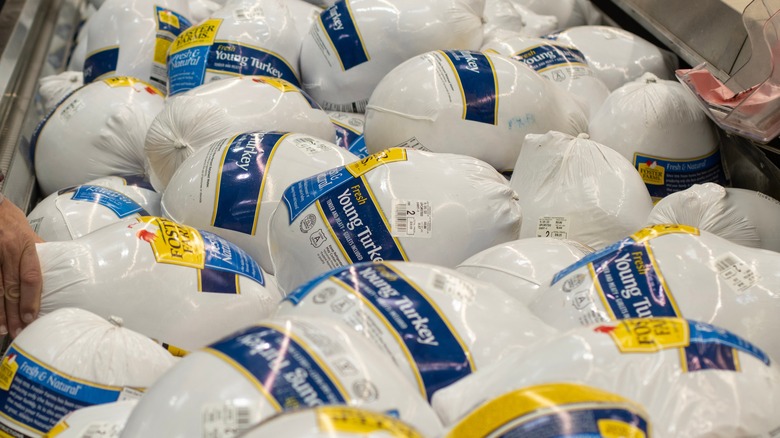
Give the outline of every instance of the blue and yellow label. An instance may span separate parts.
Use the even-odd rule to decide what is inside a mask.
[[[167,59],[168,81],[168,95],[174,95],[196,87],[203,84],[205,80],[206,67],[209,51],[215,40],[217,32],[222,23],[222,19],[209,19],[196,26],[191,27],[180,34],[170,45]]]
[[[326,9],[320,14],[318,23],[324,32],[336,54],[342,70],[345,71],[370,60],[370,57],[365,46],[357,24],[354,20],[349,0],[340,0],[330,7]]]
[[[496,125],[498,114],[498,82],[492,61],[484,53],[462,50],[447,50],[438,52],[445,57],[456,76],[463,103],[463,119],[483,123]]]
[[[716,150],[704,156],[687,160],[676,160],[642,154],[635,153],[633,163],[645,183],[650,194],[656,201],[673,193],[687,189],[696,184],[703,184],[709,182],[717,183],[721,185],[725,184],[725,175],[722,168],[720,150]]]
[[[121,193],[106,187],[87,185],[83,185],[70,189],[63,190],[58,192],[59,196],[72,192],[71,200],[74,200],[94,203],[105,207],[113,212],[120,219],[136,214],[147,216],[148,214],[143,208],[130,198]]]
[[[116,71],[119,54],[119,46],[112,46],[87,55],[84,64],[84,83],[85,85],[112,74]]]
[[[255,235],[261,204],[269,167],[277,148],[289,134],[276,132],[246,133],[235,136],[224,147],[218,173],[214,207],[211,222],[212,226],[231,230],[250,235]]]
[[[652,435],[649,417],[642,407],[617,395],[583,385],[568,383],[551,383],[521,389],[506,393],[477,407],[451,429],[445,438],[469,438],[473,437],[510,438],[646,438]]]
[[[363,159],[370,155],[367,149],[367,144],[366,146],[364,135],[361,135],[354,140],[349,146],[348,151],[352,153],[359,158]]]
[[[436,303],[416,284],[389,263],[361,263],[330,272],[328,277],[320,277],[316,283],[309,283],[293,292],[286,299],[297,305],[303,300],[322,282],[331,281],[354,296],[380,320],[394,337],[406,356],[409,364],[414,370],[421,393],[430,400],[434,392],[463,378],[476,370],[468,348]]]
[[[570,47],[559,46],[551,44],[543,44],[515,53],[511,57],[523,63],[534,70],[540,73],[562,66],[579,66],[588,67],[584,54],[578,50]]]
[[[271,406],[278,411],[308,407],[317,407],[336,404],[347,404],[351,398],[330,369],[319,356],[288,330],[269,324],[262,324],[244,330],[226,339],[207,347],[204,351],[218,357],[244,375],[265,397]]]
[[[424,438],[421,434],[406,424],[390,416],[348,406],[325,406],[315,410],[317,425],[319,430],[328,434],[346,433],[361,436],[378,433],[395,438]]]
[[[32,432],[38,436],[45,434],[64,416],[75,410],[85,407],[117,401],[123,388],[100,385],[70,376],[48,367],[13,343],[0,364],[0,435],[16,437]],[[7,422],[13,424],[12,429]]]
[[[187,18],[175,11],[157,6],[155,6],[155,16],[157,24],[157,33],[154,50],[154,61],[165,66],[167,59],[168,51],[173,40],[192,25]]]

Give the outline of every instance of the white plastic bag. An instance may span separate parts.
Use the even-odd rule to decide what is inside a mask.
[[[780,252],[780,234],[777,229],[780,222],[780,202],[760,192],[735,188],[726,188],[713,183],[707,183],[700,185],[694,185],[690,188],[670,195],[658,202],[650,214],[647,224],[652,225],[672,223],[689,225],[704,230],[741,245],[766,249]]]
[[[121,221],[125,219],[151,215],[160,216],[160,195],[150,189],[131,185],[138,178],[107,177],[91,181],[86,184],[59,191],[50,195],[37,204],[27,217],[31,226],[38,236],[45,241],[59,241],[76,239],[104,227]]]
[[[498,245],[476,254],[458,265],[456,270],[471,277],[491,284],[503,290],[522,303],[528,305],[547,287],[556,273],[573,264],[592,252],[593,250],[577,242],[546,237],[522,239]]]
[[[498,53],[522,62],[550,81],[579,99],[589,115],[593,115],[600,107],[611,91],[596,77],[582,53],[575,48],[559,45],[549,40],[514,35],[492,41],[482,47],[482,51]]]
[[[41,263],[44,285],[41,302],[41,313],[46,314],[63,307],[80,307],[106,317],[113,315],[120,316],[128,327],[150,337],[186,350],[201,347],[272,312],[282,296],[263,274],[258,264],[236,246],[215,235],[160,218],[144,217],[137,220],[128,220],[99,230],[79,239],[67,242],[38,243],[37,250]]]
[[[131,76],[150,82],[166,94],[167,64],[167,53],[172,41],[183,31],[191,25],[188,0],[106,0],[88,22],[87,54],[83,68],[85,84],[114,76]]]
[[[587,118],[580,107],[568,94],[523,65],[506,57],[495,54],[456,50],[430,52],[411,59],[396,68],[383,78],[372,95],[366,111],[365,139],[368,151],[373,153],[395,146],[468,155],[485,161],[500,171],[512,170],[526,134],[556,130],[576,135],[587,130]]]
[[[284,0],[230,0],[206,20],[182,32],[171,44],[167,60],[168,70],[168,95],[175,95],[212,81],[237,76],[261,75],[285,80],[300,87],[297,70],[300,47],[296,26]]]
[[[401,148],[394,148],[339,168],[335,168],[291,185],[283,195],[284,203],[280,203],[271,219],[269,231],[270,250],[277,280],[282,290],[288,292],[316,275],[341,266],[364,261],[406,260],[452,267],[475,253],[500,243],[516,239],[522,219],[517,196],[509,187],[504,177],[484,162],[460,155],[436,154]]]
[[[552,34],[545,37],[563,45],[577,48],[585,55],[586,59],[596,75],[610,90],[614,90],[629,82],[634,81],[646,73],[652,73],[662,79],[673,79],[673,72],[677,67],[677,60],[673,54],[657,47],[651,43],[625,30],[606,26],[580,26],[570,28],[558,33]],[[543,3],[548,0],[534,0]]]
[[[676,81],[661,80],[652,74],[646,74],[637,80],[627,84],[616,90],[610,95],[596,114],[592,116],[589,129],[592,139],[617,151],[634,164],[645,182],[651,195],[656,201],[669,194],[686,189],[694,184],[710,182],[724,183],[718,137],[712,124],[688,90]]]
[[[30,141],[35,161],[36,177],[44,195],[48,195],[60,189],[77,185],[105,176],[116,175],[135,175],[144,174],[144,137],[155,115],[163,109],[164,97],[157,89],[145,82],[130,77],[115,77],[87,85],[71,94],[43,119],[34,132]]]
[[[602,250],[590,255],[555,275],[550,285],[531,305],[531,310],[544,321],[560,330],[619,319],[657,317],[680,317],[711,322],[749,340],[774,357],[780,357],[780,340],[775,334],[780,328],[780,321],[776,316],[780,310],[780,253],[745,247],[685,225],[658,225],[644,229]]]
[[[145,148],[151,181],[156,190],[162,192],[179,165],[194,152],[219,140],[237,133],[255,130],[274,130],[307,134],[329,141],[335,141],[335,131],[327,114],[302,91],[288,82],[270,77],[257,76],[229,78],[203,85],[167,100],[164,108],[151,124],[146,137]]]
[[[289,294],[282,303],[277,314],[281,316],[311,315],[341,321],[363,335],[392,358],[409,383],[417,387],[422,396],[430,400],[434,393],[515,351],[520,350],[553,334],[553,330],[529,312],[527,308],[496,287],[473,279],[450,269],[425,264],[402,262],[367,262],[336,269],[308,283]]]
[[[267,319],[224,338],[204,349],[187,355],[143,397],[132,414],[121,436],[128,438],[155,436],[174,438],[213,436],[232,438],[240,431],[283,410],[330,405],[346,405],[379,412],[389,412],[431,437],[440,433],[441,424],[431,408],[382,353],[350,328],[330,320],[298,317]]]
[[[136,404],[138,400],[126,400],[82,408],[74,411],[64,417],[46,434],[44,438],[107,438],[118,437],[126,421]]]
[[[564,382],[579,383],[613,393],[644,406],[649,416],[654,437],[706,437],[767,436],[780,425],[780,368],[769,356],[746,340],[712,325],[675,318],[661,318],[612,322],[575,330],[538,344],[441,391],[434,396],[433,405],[446,426],[466,416],[478,403],[533,385]],[[521,405],[504,404],[503,409],[510,410]],[[500,428],[503,422],[485,425]]]
[[[322,12],[303,43],[301,50],[301,70],[303,86],[324,109],[362,113],[374,89],[382,78],[394,68],[411,57],[436,49],[478,49],[482,41],[482,13],[485,0],[428,0],[423,8],[417,0],[394,0],[390,8],[384,0],[341,0]]]
[[[59,74],[44,77],[39,80],[40,85],[39,92],[44,101],[44,108],[46,112],[52,111],[63,99],[83,85],[83,74],[79,71],[66,71]]]
[[[237,244],[259,262],[265,271],[273,274],[273,268],[268,250],[268,226],[272,214],[281,200],[284,189],[297,181],[356,160],[354,155],[335,145],[304,134],[294,134],[271,131],[245,133],[224,139],[198,151],[182,164],[172,178],[164,194],[162,204],[166,217],[216,234]]]
[[[137,333],[122,327],[121,318],[112,317],[108,321],[87,311],[73,308],[59,310],[34,321],[19,334],[4,355],[0,367],[2,374],[0,381],[0,428],[6,436],[41,437],[55,425],[62,416],[84,407],[137,397],[175,363],[176,359],[153,341]]]
[[[601,248],[631,233],[644,225],[653,205],[643,181],[631,164],[616,151],[588,139],[587,133],[574,137],[550,130],[547,134],[527,136],[510,181],[510,186],[518,193],[524,216],[520,237],[550,237],[574,240],[595,248]]]

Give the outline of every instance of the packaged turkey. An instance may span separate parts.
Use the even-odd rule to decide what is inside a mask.
[[[558,29],[558,19],[550,15],[540,15],[517,2],[510,0],[485,0],[485,7],[483,15],[483,45],[496,38],[506,37],[510,35],[520,35],[528,37],[539,37],[553,32]]]
[[[780,310],[780,253],[745,247],[687,225],[658,225],[643,229],[620,241],[586,257],[555,275],[549,287],[531,305],[531,310],[544,321],[561,330],[619,319],[657,317],[680,317],[711,322],[751,341],[771,355],[780,357],[780,342],[774,334],[780,327],[777,315]]]
[[[37,245],[44,282],[41,303],[41,313],[46,314],[63,307],[80,307],[105,317],[113,315],[121,317],[127,327],[164,343],[187,350],[201,347],[272,312],[282,297],[253,259],[242,250],[219,236],[158,217],[142,217],[127,220],[101,229],[79,239],[66,242],[49,242]]]
[[[366,111],[365,140],[369,152],[374,153],[395,146],[438,152],[456,153],[471,156],[487,162],[500,171],[512,170],[526,134],[543,133],[554,130],[576,135],[587,130],[587,118],[579,104],[568,94],[520,63],[501,55],[459,50],[434,51],[412,58],[396,68],[382,79],[371,97]]]
[[[422,7],[417,0],[395,0],[389,8],[384,0],[341,0],[322,12],[303,42],[301,50],[301,70],[303,86],[324,109],[362,113],[374,89],[383,77],[394,68],[411,57],[433,50],[445,48],[477,50],[482,43],[482,16],[485,0],[428,0]]]
[[[5,353],[0,364],[2,375],[0,379],[0,427],[7,436],[41,437],[64,416],[75,410],[90,406],[137,398],[176,362],[175,357],[143,335],[122,327],[121,318],[110,317],[108,321],[87,311],[74,308],[65,308],[44,316],[32,323],[19,334]]]
[[[420,263],[398,262],[365,262],[333,270],[295,290],[283,301],[277,315],[308,315],[338,320],[360,332],[383,352],[389,355],[407,379],[428,400],[437,391],[510,354],[549,336],[554,332],[508,294],[492,285],[475,280],[450,269]]]
[[[175,95],[212,81],[237,76],[261,75],[285,80],[300,87],[297,73],[300,42],[297,37],[297,30],[285,0],[230,0],[207,19],[183,32],[171,43],[168,58],[168,85],[169,95]]]
[[[161,92],[147,83],[131,77],[116,77],[89,84],[72,93],[39,123],[32,135],[30,142],[35,165],[35,172],[40,188],[45,196],[64,188],[76,186],[101,177],[116,175],[144,175],[144,138],[153,118],[164,108],[164,98]]]
[[[520,238],[549,237],[574,240],[595,248],[602,248],[642,227],[654,205],[640,176],[628,161],[617,152],[594,141],[589,140],[587,134],[581,134],[577,137],[552,131],[542,135],[527,135],[509,184],[518,194],[524,217]]]
[[[269,238],[271,256],[277,281],[282,290],[288,292],[316,275],[345,265],[366,261],[406,260],[453,267],[473,254],[497,244],[517,239],[522,218],[517,195],[512,191],[504,177],[484,162],[460,155],[438,154],[400,148],[393,148],[342,167],[336,168],[290,185],[271,219]]]
[[[298,35],[297,43],[299,48],[301,47],[303,41],[307,36],[312,26],[316,24],[319,20],[319,16],[325,6],[320,7],[305,0],[286,0],[286,4],[295,23],[295,25]]]
[[[650,194],[656,201],[672,193],[686,189],[693,185],[711,182],[724,183],[718,137],[713,126],[692,95],[679,82],[662,80],[651,74],[646,74],[639,79],[623,86],[610,95],[596,114],[591,117],[589,129],[591,139],[618,151],[636,167],[646,184]]]
[[[353,154],[331,143],[306,135],[271,131],[245,133],[226,138],[196,152],[182,164],[172,178],[163,196],[162,205],[166,217],[218,235],[238,245],[259,262],[265,271],[274,273],[268,249],[268,228],[271,216],[282,198],[284,190],[294,182],[346,164],[358,159]]]
[[[575,26],[592,25],[596,25],[601,23],[602,19],[601,13],[594,7],[590,0],[512,0],[516,5],[525,7],[538,14],[553,16],[558,20],[558,29],[567,29]]]
[[[78,89],[83,86],[83,73],[75,71],[66,71],[59,74],[42,77],[40,81],[39,93],[44,102],[44,108],[47,113],[55,109],[59,103],[69,95]]]
[[[31,226],[38,236],[45,241],[59,241],[76,239],[104,227],[121,221],[125,219],[151,215],[160,216],[160,197],[141,177],[127,177],[106,177],[91,181],[89,183],[61,190],[48,196],[37,204],[27,217]]]
[[[508,293],[515,299],[526,305],[530,304],[536,297],[546,289],[555,274],[593,252],[592,249],[577,242],[549,237],[533,237],[514,241],[498,245],[478,253],[459,264],[456,269],[459,272],[481,281],[489,283]]]
[[[85,84],[114,76],[131,76],[150,82],[165,93],[167,92],[167,58],[168,50],[175,38],[191,26],[188,2],[184,0],[106,0],[88,22],[87,54],[83,71]]]
[[[283,411],[332,405],[345,405],[390,414],[418,429],[427,436],[437,436],[442,426],[432,409],[385,356],[359,334],[349,328],[331,320],[298,317],[266,319],[222,339],[206,348],[189,354],[151,388],[139,402],[128,421],[121,437],[162,436],[169,438],[184,438],[206,436],[235,437],[241,430]]]
[[[723,187],[713,183],[694,185],[688,189],[669,195],[656,204],[648,219],[648,225],[668,224],[685,224],[711,233],[741,245],[766,249],[780,252],[780,234],[777,229],[780,222],[780,202],[760,192],[744,189]]]
[[[76,410],[66,415],[46,434],[44,438],[65,438],[118,437],[138,400],[128,400],[91,406]]]
[[[162,192],[179,165],[194,152],[219,140],[237,133],[256,130],[274,130],[307,134],[328,141],[335,141],[335,130],[327,114],[301,90],[287,81],[266,76],[254,76],[225,79],[205,84],[167,100],[163,110],[157,116],[149,128],[145,144],[151,182],[156,189]]]
[[[671,53],[659,48],[638,36],[622,29],[605,26],[577,26],[544,37],[567,47],[573,47],[581,51],[596,75],[610,90],[614,90],[629,82],[634,81],[646,73],[651,73],[662,79],[673,79],[673,72],[677,67],[676,57]],[[534,0],[538,3],[555,3],[545,0]]]
[[[597,430],[578,429],[600,415],[598,405],[566,407],[561,406],[543,420],[532,421],[525,415],[528,407],[512,396],[513,391],[534,390],[537,385],[578,384],[609,392],[639,404],[647,413],[646,421],[652,423],[652,435],[660,437],[702,437],[768,436],[780,426],[780,369],[774,360],[753,343],[730,332],[709,324],[674,318],[654,318],[612,322],[576,329],[529,348],[454,384],[434,395],[433,406],[447,427],[462,421],[496,399],[513,400],[495,406],[490,416],[483,417],[482,427],[496,429],[503,428],[539,432],[537,427],[545,423],[559,427],[569,425],[565,430],[579,436],[650,436],[650,428],[641,428],[642,423],[618,422],[620,435],[599,434]],[[581,393],[562,387],[547,397],[541,392],[530,398],[537,404],[562,399],[575,400]],[[554,412],[565,412],[569,414],[559,418]],[[584,421],[572,424],[573,418],[579,418]],[[485,436],[475,433],[469,437]]]
[[[574,48],[561,45],[546,39],[525,37],[521,35],[513,35],[488,42],[482,48],[482,52],[492,52],[515,59],[523,63],[541,75],[580,100],[589,115],[595,114],[611,91],[595,75],[582,52]]]

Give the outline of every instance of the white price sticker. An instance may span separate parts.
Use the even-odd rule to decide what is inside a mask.
[[[569,229],[569,217],[539,217],[536,236],[539,237],[547,237],[557,239],[568,239]]]
[[[476,295],[476,287],[472,284],[457,277],[440,272],[434,272],[430,279],[430,286],[434,289],[446,294],[457,298],[467,303],[473,302]]]
[[[432,227],[431,206],[429,201],[413,200],[403,200],[399,199],[393,201],[392,212],[391,234],[395,237],[403,237],[426,238],[431,237]]]
[[[425,151],[431,151],[426,147],[421,143],[420,143],[416,137],[412,137],[401,143],[394,146],[395,147],[405,148],[418,150]]]
[[[127,387],[124,387],[119,396],[117,401],[138,400],[143,396],[143,392],[139,390]]]
[[[328,147],[325,143],[312,138],[297,138],[293,140],[294,144],[304,153],[309,156],[315,155],[328,149]]]
[[[97,422],[89,425],[85,431],[81,434],[81,438],[118,438],[122,430],[121,425],[105,422]]]
[[[240,8],[234,9],[233,14],[235,21],[240,22],[244,22],[261,20],[265,18],[264,10],[258,5],[254,5],[247,8]]]
[[[715,261],[715,266],[717,270],[719,278],[731,287],[736,293],[741,293],[748,289],[757,283],[762,278],[748,264],[732,253],[728,253],[718,257]]]
[[[202,438],[232,438],[236,436],[250,425],[251,419],[251,412],[249,406],[237,406],[230,403],[222,404],[209,404],[202,407]]]

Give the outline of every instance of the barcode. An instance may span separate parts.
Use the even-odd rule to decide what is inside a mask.
[[[367,107],[368,100],[363,100],[361,101],[343,104],[338,104],[330,102],[320,102],[323,109],[333,111],[355,113],[365,113],[366,105]]]
[[[734,257],[730,255],[726,255],[716,261],[716,267],[719,272],[722,272],[727,270],[734,266],[739,265],[740,261]]]
[[[435,273],[433,279],[432,284],[435,289],[440,290],[445,290],[447,285],[447,277],[441,274]]]
[[[234,17],[236,21],[251,21],[263,18],[264,14],[262,9],[258,6],[254,6],[250,8],[240,9],[234,10]]]
[[[249,426],[251,422],[251,414],[250,410],[248,406],[242,406],[236,408],[236,426],[239,431],[243,430]]]
[[[408,232],[407,223],[407,212],[408,202],[399,202],[395,204],[395,232],[400,233],[406,234]]]

